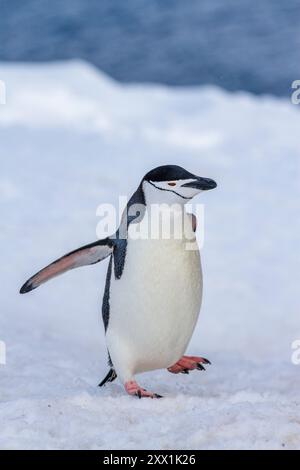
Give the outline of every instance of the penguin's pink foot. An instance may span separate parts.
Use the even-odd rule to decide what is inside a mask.
[[[154,398],[162,398],[162,396],[158,394],[150,392],[142,388],[138,385],[136,381],[129,381],[125,383],[125,389],[129,395],[137,396],[139,398],[145,397]]]
[[[209,360],[205,358],[201,357],[193,356],[183,356],[179,361],[172,366],[168,368],[168,371],[175,374],[182,373],[188,374],[190,370],[205,370],[204,366],[201,364],[211,364]]]

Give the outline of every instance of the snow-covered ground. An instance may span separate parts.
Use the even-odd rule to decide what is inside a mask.
[[[243,93],[232,94],[210,87],[182,89],[153,86],[128,86],[117,84],[84,62],[71,62],[51,65],[0,65],[0,79],[6,82],[7,104],[0,106],[1,301],[0,338],[7,346],[7,365],[0,365],[0,448],[100,449],[129,448],[194,449],[235,448],[300,448],[300,367],[291,363],[291,343],[300,337],[299,293],[300,113],[288,100],[253,96]],[[165,371],[157,371],[140,376],[140,384],[165,396],[163,400],[135,399],[127,396],[117,381],[103,389],[96,387],[107,371],[104,335],[100,312],[107,262],[75,270],[24,296],[18,294],[19,287],[30,275],[63,253],[96,239],[96,207],[102,202],[117,203],[119,194],[130,195],[145,172],[155,166],[167,163],[180,164],[195,173],[216,179],[219,188],[197,198],[205,204],[205,241],[202,253],[205,288],[201,317],[189,348],[190,353],[207,356],[213,363],[206,372],[175,376]]]

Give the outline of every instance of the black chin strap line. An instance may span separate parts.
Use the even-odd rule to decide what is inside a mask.
[[[185,197],[176,192],[176,191],[163,188],[158,187],[153,183],[149,180],[148,182],[154,187],[159,190],[164,191],[170,192],[175,194],[180,197],[184,199],[188,200],[192,199],[189,197]]]

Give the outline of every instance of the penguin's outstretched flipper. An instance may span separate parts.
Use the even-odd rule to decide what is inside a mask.
[[[33,276],[21,287],[20,292],[22,294],[26,293],[36,288],[47,281],[69,270],[79,267],[87,265],[95,264],[109,256],[113,250],[113,243],[111,239],[107,238],[84,246],[65,255],[41,270]]]
[[[112,382],[117,378],[117,374],[113,368],[111,368],[108,373],[103,380],[99,383],[99,387],[101,387],[107,383],[108,382]]]

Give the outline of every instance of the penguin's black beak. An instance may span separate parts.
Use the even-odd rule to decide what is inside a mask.
[[[182,185],[182,187],[186,187],[193,188],[204,191],[207,190],[213,189],[217,187],[217,183],[213,180],[208,178],[200,177],[195,176],[195,181],[192,181]]]

